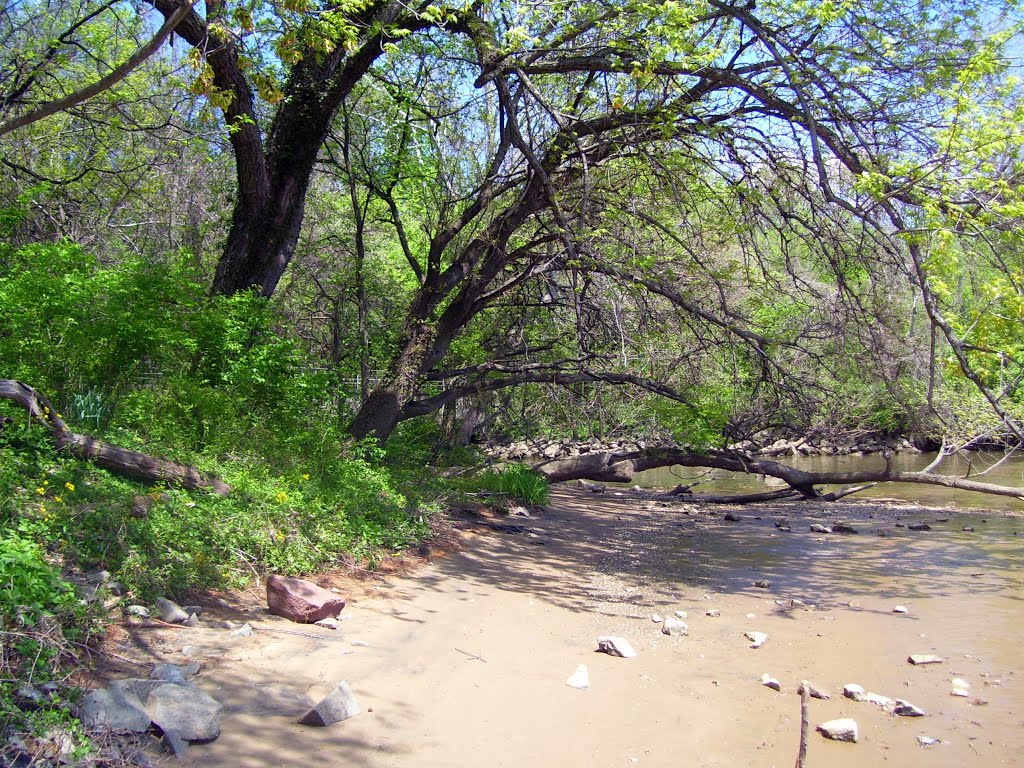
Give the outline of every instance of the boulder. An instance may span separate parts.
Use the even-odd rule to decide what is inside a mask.
[[[317,727],[326,727],[335,723],[349,718],[361,713],[361,709],[348,683],[343,681],[338,684],[334,690],[317,704],[298,721],[298,724]]]
[[[850,718],[842,718],[831,720],[821,724],[816,727],[817,731],[827,738],[833,740],[854,743],[858,741],[858,729],[856,721]]]
[[[589,689],[590,685],[588,670],[586,665],[580,664],[575,671],[566,681],[565,685],[581,690]]]
[[[267,596],[270,612],[298,623],[313,623],[325,618],[337,616],[345,606],[345,600],[336,594],[304,580],[272,575],[267,582]]]
[[[688,634],[688,627],[685,622],[677,618],[669,617],[664,619],[661,631],[664,634],[671,636],[680,636]]]
[[[626,658],[636,657],[637,654],[630,644],[625,638],[614,636],[602,636],[598,638],[598,651],[606,653],[610,655]]]
[[[146,708],[153,722],[165,733],[172,732],[188,741],[211,741],[219,736],[223,710],[221,704],[197,688],[170,683],[166,683],[151,692],[146,700]]]
[[[138,697],[129,691],[113,688],[107,688],[90,692],[83,699],[79,707],[79,717],[86,729],[104,729],[118,731],[144,732],[149,729],[151,718]]]
[[[160,597],[156,599],[155,604],[160,614],[162,620],[169,623],[179,624],[183,623],[189,619],[189,614],[184,611],[179,605],[168,599]]]

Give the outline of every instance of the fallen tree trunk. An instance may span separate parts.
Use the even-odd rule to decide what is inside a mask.
[[[807,472],[775,461],[728,450],[710,450],[701,452],[675,448],[659,448],[628,452],[595,453],[540,462],[533,468],[552,482],[581,479],[609,482],[631,482],[637,472],[658,467],[671,466],[699,467],[770,476],[782,480],[804,498],[830,501],[864,488],[835,492],[823,495],[815,486],[832,484],[847,485],[888,482],[934,485],[1024,500],[1024,489],[976,481],[964,477],[936,474],[929,471],[904,471],[893,469],[888,462],[885,468],[874,470]]]
[[[700,493],[676,497],[686,500],[699,503],[720,504],[732,504],[741,505],[745,504],[787,500],[801,498],[801,494],[791,488],[768,492],[732,495],[708,494]]]
[[[224,497],[231,492],[231,487],[215,476],[201,472],[194,467],[128,449],[84,435],[72,432],[46,398],[31,387],[16,380],[0,379],[0,398],[12,401],[27,411],[31,419],[47,428],[57,449],[80,459],[90,461],[100,467],[129,478],[151,483],[165,482],[194,490],[208,490]]]

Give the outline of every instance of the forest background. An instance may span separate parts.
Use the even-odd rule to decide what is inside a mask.
[[[33,420],[12,402],[0,402],[0,618],[4,638],[3,727],[36,729],[66,718],[66,698],[40,709],[17,705],[20,683],[65,675],[62,663],[93,628],[98,604],[81,604],[67,578],[103,567],[137,598],[236,584],[265,571],[304,573],[342,563],[368,563],[429,536],[433,520],[454,497],[485,491],[541,502],[547,484],[524,466],[457,476],[440,468],[479,465],[469,438],[651,439],[707,453],[742,442],[764,446],[781,437],[911,439],[952,451],[985,445],[1012,452],[1024,442],[1024,274],[1019,6],[1015,3],[759,0],[418,3],[213,0],[191,6],[178,0],[23,0],[5,3],[0,30],[0,376],[35,387],[69,428],[126,448],[189,464],[228,483],[230,494],[140,483],[53,449],[50,411]]]

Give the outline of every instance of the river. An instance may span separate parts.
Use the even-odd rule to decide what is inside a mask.
[[[1024,500],[928,485],[895,483],[881,483],[856,495],[858,499],[895,499],[930,506],[950,506],[967,510],[1024,513]],[[672,488],[679,484],[693,485],[695,493],[751,493],[785,486],[782,481],[720,470],[677,467],[660,468],[638,473],[631,484],[647,488]],[[987,452],[976,452],[946,457],[933,471],[937,474],[968,476],[979,481],[1022,488],[1024,494],[1024,455],[1012,456],[1001,463],[1002,454]],[[867,455],[779,457],[779,462],[807,471],[851,471],[884,468],[884,459],[878,454]],[[896,470],[922,470],[935,460],[937,454],[905,452],[896,455],[893,460]]]

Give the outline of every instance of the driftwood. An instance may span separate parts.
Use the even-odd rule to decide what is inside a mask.
[[[208,490],[222,496],[229,494],[232,488],[215,476],[201,472],[194,467],[125,448],[71,431],[46,397],[29,386],[16,380],[0,379],[0,398],[12,401],[26,410],[30,418],[47,428],[58,451],[63,451],[79,459],[90,461],[100,467],[129,478],[151,483],[164,482],[195,490]]]
[[[801,708],[800,731],[798,751],[798,755],[795,762],[795,768],[805,768],[806,753],[808,744],[809,722],[809,708],[810,684],[806,680],[801,682],[799,690],[801,698]]]
[[[928,469],[920,471],[904,471],[893,469],[888,462],[885,468],[874,470],[811,472],[802,470],[774,461],[731,450],[694,451],[677,448],[660,448],[637,451],[595,453],[540,462],[533,468],[552,482],[580,479],[629,483],[637,472],[658,467],[673,466],[712,468],[774,477],[783,481],[803,498],[830,501],[866,488],[870,483],[889,482],[935,485],[1024,500],[1024,488],[1005,486],[971,480],[963,477],[935,474]],[[861,486],[823,494],[814,486],[829,484]]]
[[[802,498],[800,493],[789,488],[769,492],[733,495],[703,494],[689,494],[682,497],[687,501],[691,501],[699,503],[720,504],[737,504],[737,505]]]

